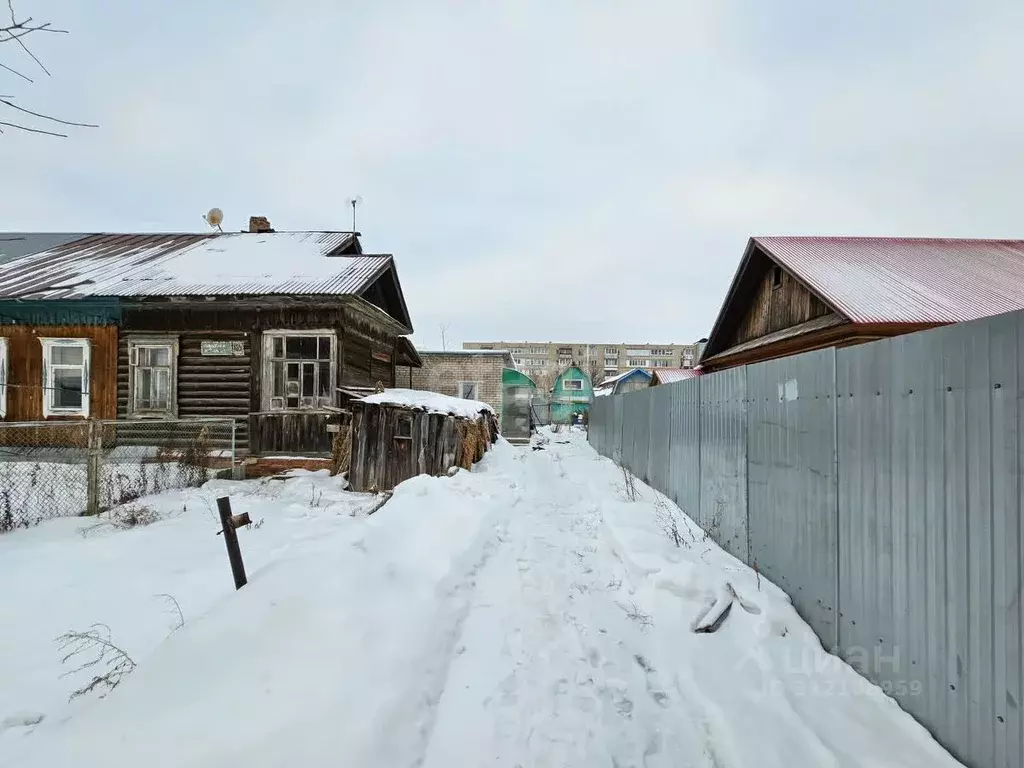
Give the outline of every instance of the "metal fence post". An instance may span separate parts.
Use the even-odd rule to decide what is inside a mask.
[[[231,460],[230,464],[231,468],[231,479],[240,479],[237,477],[236,458],[236,431],[237,421],[233,417],[231,420]]]
[[[100,512],[99,497],[99,486],[101,466],[102,442],[102,425],[97,419],[89,419],[87,430],[87,486],[86,515],[96,515]]]
[[[247,582],[243,561],[236,531],[237,528],[250,523],[250,518],[248,512],[237,516],[232,514],[229,497],[219,497],[217,501],[218,510],[225,542],[236,590],[241,589]]]

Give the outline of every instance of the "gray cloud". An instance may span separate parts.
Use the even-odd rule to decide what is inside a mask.
[[[1024,105],[1015,94],[1024,56],[1017,42],[1024,20],[1020,3],[869,2],[843,7],[813,2],[481,3],[391,1],[369,5],[311,2],[288,8],[266,2],[237,7],[182,0],[171,15],[150,4],[53,2],[33,2],[32,13],[72,29],[71,36],[43,41],[39,51],[55,75],[28,87],[0,78],[0,92],[16,91],[20,104],[102,124],[62,141],[6,133],[1,139],[0,227],[8,229],[194,230],[201,227],[200,213],[215,203],[239,229],[250,214],[264,213],[281,229],[348,227],[347,196],[362,194],[359,226],[368,249],[395,252],[420,344],[437,346],[439,323],[451,323],[450,338],[688,341],[707,333],[749,234],[799,233],[1018,236],[1017,182],[1024,170]]]

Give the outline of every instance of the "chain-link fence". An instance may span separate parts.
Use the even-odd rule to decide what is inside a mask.
[[[46,518],[96,513],[140,497],[173,489],[199,486],[213,477],[230,475],[236,463],[235,442],[235,423],[231,420],[197,419],[166,421],[108,421],[0,423],[0,532],[31,526]]]

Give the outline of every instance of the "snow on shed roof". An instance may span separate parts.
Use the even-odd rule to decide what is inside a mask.
[[[355,235],[349,232],[277,232],[273,233],[131,234],[88,236],[0,264],[0,298],[76,298],[88,296],[117,296],[121,297],[272,294],[341,295],[357,293],[369,286],[393,261],[390,255],[336,255],[354,243]]]
[[[1024,308],[1024,240],[838,237],[755,237],[754,242],[832,306],[855,323],[948,323],[971,320]]]
[[[448,396],[433,392],[404,389],[388,389],[383,392],[363,398],[358,402],[381,405],[391,405],[423,410],[431,413],[448,414],[473,419],[483,412],[494,413],[492,407],[484,402]]]
[[[693,378],[702,374],[699,370],[692,368],[657,368],[652,371],[653,378],[662,384],[668,384]]]

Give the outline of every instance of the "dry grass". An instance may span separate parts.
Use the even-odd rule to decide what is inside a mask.
[[[136,664],[126,652],[112,641],[110,627],[97,622],[85,630],[71,630],[56,638],[63,665],[72,662],[80,665],[66,672],[62,677],[86,671],[102,670],[102,674],[93,674],[89,682],[71,692],[70,700],[98,691],[100,699],[114,689],[123,679],[135,669]]]
[[[352,442],[352,429],[350,424],[341,429],[335,436],[332,442],[332,456],[331,475],[334,476],[348,471],[350,467]]]
[[[461,449],[457,461],[457,465],[466,470],[471,470],[472,464],[483,458],[490,441],[490,430],[483,417],[473,421],[458,418],[457,425]]]
[[[162,519],[160,514],[154,509],[145,505],[131,504],[130,505],[113,509],[101,514],[97,517],[97,522],[80,530],[81,535],[85,537],[108,528],[119,530],[129,530],[150,525]]]

